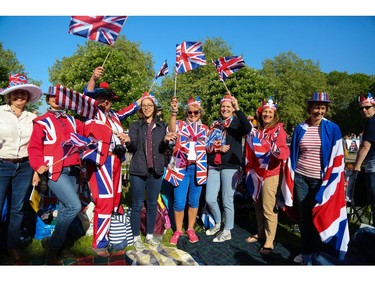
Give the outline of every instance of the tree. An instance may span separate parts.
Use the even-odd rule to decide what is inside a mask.
[[[96,42],[88,40],[84,46],[79,46],[75,52],[71,57],[65,57],[61,60],[57,59],[53,66],[49,70],[49,76],[50,80],[54,85],[60,84],[68,88],[82,93],[84,88],[91,76],[94,69],[98,66],[102,66],[108,54],[109,55],[104,65],[104,72],[101,81],[106,81],[119,97],[119,101],[114,103],[113,109],[120,109],[141,97],[144,91],[147,91],[155,74],[153,68],[152,57],[150,53],[146,53],[140,50],[139,44],[126,40],[125,36],[121,35],[117,39],[113,47]],[[134,120],[134,116],[125,120],[124,126],[129,124],[130,120]]]
[[[297,55],[292,52],[284,52],[277,56],[273,60],[268,59],[263,62],[262,74],[267,80],[273,92],[273,97],[278,103],[278,110],[281,121],[285,124],[286,131],[290,133],[293,127],[307,118],[306,106],[306,101],[310,98],[312,93],[318,91],[325,91],[327,84],[327,80],[324,74],[320,70],[319,65],[310,60],[306,60],[300,59]]]
[[[1,57],[0,64],[0,88],[4,88],[8,87],[9,81],[9,76],[12,72],[13,74],[17,73],[21,73],[27,76],[28,82],[40,86],[42,81],[37,81],[30,78],[27,74],[24,67],[17,59],[15,53],[10,50],[3,49],[3,45],[0,41],[0,59]],[[33,112],[38,110],[39,106],[41,106],[41,101],[39,101],[35,104],[30,104],[26,107],[29,111]],[[3,95],[0,104],[5,104],[5,99]]]

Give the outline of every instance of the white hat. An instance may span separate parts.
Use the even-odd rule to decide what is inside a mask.
[[[6,88],[2,91],[0,93],[1,95],[5,95],[17,90],[25,90],[29,92],[29,99],[28,103],[34,103],[38,101],[41,98],[42,94],[42,90],[37,86],[32,84],[28,84],[27,78],[25,75],[21,74],[10,74],[9,79],[9,83],[8,88]]]

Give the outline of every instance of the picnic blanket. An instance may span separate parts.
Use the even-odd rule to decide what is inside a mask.
[[[141,251],[132,250],[128,250],[125,254],[127,263],[133,265],[168,265],[172,266],[179,265],[199,265],[193,258],[191,255],[184,251],[173,247],[168,247],[159,245],[158,247],[148,248],[144,249]]]

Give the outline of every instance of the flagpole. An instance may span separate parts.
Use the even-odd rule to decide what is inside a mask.
[[[149,89],[148,93],[150,93],[150,92],[156,81],[156,80],[155,78],[150,88]]]
[[[225,81],[223,81],[223,83],[228,93],[230,94],[230,92],[226,85]]]
[[[110,49],[102,65],[103,68],[104,66],[104,65],[106,62],[112,50],[113,49]]]
[[[175,74],[175,82],[174,93],[174,97],[176,97],[176,90],[177,78],[177,74]]]

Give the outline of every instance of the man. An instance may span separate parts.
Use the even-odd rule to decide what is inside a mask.
[[[366,120],[364,131],[362,136],[362,140],[357,155],[354,167],[354,170],[356,174],[355,178],[361,169],[362,163],[364,163],[365,178],[365,182],[366,188],[370,189],[370,200],[372,216],[372,223],[375,227],[374,217],[375,207],[375,101],[371,93],[368,93],[366,97],[362,95],[358,99],[360,107],[359,108],[361,114]]]

